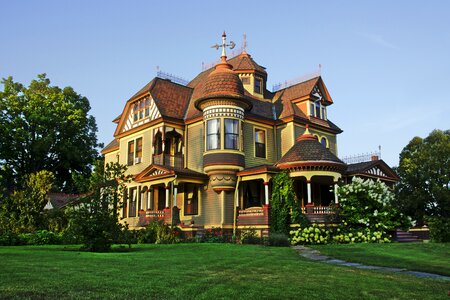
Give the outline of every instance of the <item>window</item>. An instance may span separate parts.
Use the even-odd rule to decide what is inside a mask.
[[[322,137],[320,141],[323,146],[327,148],[328,144],[327,139],[324,137]]]
[[[225,149],[239,149],[239,120],[235,119],[224,119],[224,123],[225,129],[224,127],[225,135]]]
[[[130,166],[134,164],[137,164],[142,162],[143,145],[143,141],[142,138],[137,138],[139,139],[133,140],[128,142],[128,154],[127,165]]]
[[[266,151],[265,130],[259,129],[255,129],[255,156],[258,157],[262,158],[266,158]]]
[[[321,105],[319,101],[318,100],[315,104],[315,116],[316,118],[320,118],[320,111]]]
[[[257,93],[262,94],[262,80],[259,78],[255,78],[254,81],[254,92]]]
[[[326,114],[326,107],[324,106],[322,106],[322,119],[326,120],[327,119]]]
[[[127,217],[128,211],[128,196],[127,189],[124,189],[123,194],[123,210],[122,217],[125,218]]]
[[[314,104],[312,101],[310,104],[310,116],[314,116]]]
[[[189,183],[185,185],[184,206],[184,214],[187,215],[197,215],[198,213],[198,187],[197,185]]]
[[[128,142],[128,166],[133,165],[134,163],[135,144],[134,140]]]
[[[136,122],[144,118],[144,117],[148,117],[150,113],[150,106],[151,102],[149,98],[145,98],[147,99],[142,99],[138,101],[133,104],[133,121]]]
[[[207,142],[206,140],[207,146],[206,150],[220,149],[220,119],[213,119],[207,121]]]
[[[142,138],[138,138],[136,141],[136,148],[135,163],[140,163],[142,159]]]
[[[129,191],[129,210],[128,217],[136,217],[136,207],[138,194],[136,188],[130,188]]]

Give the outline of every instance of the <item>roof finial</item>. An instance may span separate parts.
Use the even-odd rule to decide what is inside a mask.
[[[230,41],[230,44],[226,44],[226,35],[225,30],[222,35],[222,44],[220,45],[216,44],[210,47],[212,48],[216,48],[217,51],[221,46],[222,49],[221,60],[226,63],[226,57],[227,59],[226,53],[226,49],[224,48],[228,47],[231,49],[233,49],[235,47],[235,43],[232,41]]]

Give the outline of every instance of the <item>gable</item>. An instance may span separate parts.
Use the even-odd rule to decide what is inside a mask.
[[[375,166],[369,169],[364,172],[365,173],[369,175],[372,175],[382,177],[389,177],[386,173],[377,166]]]
[[[126,105],[126,113],[122,117],[123,119],[122,126],[118,132],[118,133],[122,133],[150,122],[161,117],[161,114],[154,100],[150,94],[146,96]]]
[[[158,178],[168,176],[173,176],[174,174],[173,170],[157,165],[153,164],[152,164],[151,164],[134,178],[135,181],[146,181],[151,180],[155,178]]]

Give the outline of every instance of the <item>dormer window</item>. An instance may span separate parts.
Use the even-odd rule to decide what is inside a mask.
[[[254,92],[260,94],[262,94],[262,80],[260,78],[256,78],[255,76],[254,81]]]
[[[310,108],[309,110],[310,116],[326,120],[327,119],[326,112],[326,106],[325,106],[319,101],[313,101],[315,102],[310,102]]]
[[[151,102],[149,98],[145,98],[147,99],[142,99],[134,103],[133,108],[133,121],[136,122],[149,116],[150,112],[150,102]]]

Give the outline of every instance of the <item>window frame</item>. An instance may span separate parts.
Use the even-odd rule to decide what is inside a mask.
[[[263,94],[263,82],[262,78],[258,77],[254,77],[254,82],[253,86],[254,88],[254,92],[258,94]],[[257,90],[257,86],[256,82],[259,82],[259,90]]]
[[[144,98],[142,98],[136,101],[132,104],[133,106],[133,123],[138,122],[144,119],[149,117],[150,115],[151,99],[148,97]]]
[[[267,159],[267,130],[263,128],[258,127],[254,127],[253,134],[254,153],[254,157],[260,158]],[[264,143],[257,143],[256,138],[256,132],[259,131],[263,131],[264,133]],[[261,144],[264,145],[264,157],[260,156],[257,155],[257,144]]]
[[[142,136],[128,141],[127,146],[127,166],[130,166],[142,163],[143,153],[143,138]],[[130,145],[133,145],[132,150],[133,151],[129,151],[131,150]],[[139,160],[138,161],[135,159],[139,158]],[[138,145],[140,142],[140,148]]]
[[[239,119],[231,118],[223,118],[224,122],[223,121],[224,131],[224,149],[229,150],[239,150],[240,146],[239,145],[240,125],[240,123]],[[227,132],[227,128],[226,124],[228,120],[229,121],[233,122],[232,128],[233,127],[234,129],[234,124],[236,121],[237,125],[237,129],[235,133],[231,133]],[[232,136],[234,139],[231,140],[234,141],[234,147],[227,147],[227,136]]]
[[[218,150],[222,149],[221,136],[221,128],[222,124],[221,119],[223,118],[212,118],[214,119],[210,119],[206,120],[206,146],[205,144],[206,151],[214,150]],[[209,133],[209,124],[211,121],[215,121],[218,122],[217,126],[217,132],[215,133]],[[210,137],[214,137],[212,136],[216,136],[217,142],[217,147],[213,148],[210,147]]]

